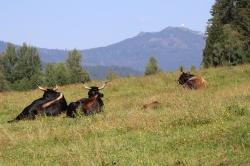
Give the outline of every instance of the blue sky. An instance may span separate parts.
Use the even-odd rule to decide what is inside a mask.
[[[72,48],[83,49],[108,45],[136,35],[141,31],[148,32],[160,31],[168,26],[184,26],[193,30],[205,32],[207,20],[210,18],[210,10],[215,0],[1,0],[0,5],[0,40],[12,42],[18,44],[25,42],[32,45],[45,48],[49,48],[72,49]]]

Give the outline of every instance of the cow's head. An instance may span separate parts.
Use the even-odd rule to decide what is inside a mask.
[[[104,89],[104,88],[108,82],[106,82],[100,87],[94,86],[88,87],[88,86],[84,84],[84,83],[83,81],[84,88],[88,90],[89,90],[88,93],[88,97],[90,98],[96,96],[100,97],[101,98],[105,96],[101,93],[100,94],[100,90]]]
[[[56,90],[58,90],[58,86],[56,86],[56,87],[51,89],[49,88],[44,88],[40,86],[37,87],[44,92],[43,97],[44,99],[48,99],[48,100],[56,98],[60,96],[62,94]]]
[[[194,76],[195,75],[193,75],[188,72],[182,72],[182,73],[179,78],[178,81],[179,84],[182,85],[186,83],[190,78]]]

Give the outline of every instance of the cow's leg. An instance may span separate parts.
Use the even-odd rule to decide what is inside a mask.
[[[92,111],[96,113],[102,112],[103,111],[103,107],[104,105],[103,101],[99,98],[92,106]]]
[[[97,113],[102,112],[103,112],[103,107],[105,106],[99,106],[98,104],[97,109],[96,113],[97,111]]]
[[[66,115],[70,117],[75,118],[77,113],[76,114],[76,110],[79,106],[79,102],[73,102],[71,103],[70,103],[67,110]]]
[[[87,116],[94,114],[94,111],[89,109],[84,111],[84,115]]]

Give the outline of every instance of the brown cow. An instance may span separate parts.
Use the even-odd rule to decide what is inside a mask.
[[[99,91],[103,89],[105,89],[104,88],[108,82],[105,82],[101,87],[97,87],[95,86],[89,87],[84,84],[85,89],[88,89],[88,98],[83,98],[74,102],[70,103],[68,107],[67,116],[72,117],[72,118],[76,117],[78,108],[80,109],[80,113],[86,115],[90,115],[94,113],[98,113],[103,111],[103,108],[104,104],[101,98],[105,96]]]
[[[202,77],[200,76],[196,76],[192,74],[184,72],[183,71],[181,75],[178,80],[178,81],[180,85],[183,85],[183,87],[186,87],[190,89],[199,89],[206,88],[208,85],[207,81]]]
[[[184,84],[184,87],[187,87],[191,89],[198,89],[207,88],[207,81],[203,78],[200,76],[195,76],[191,78]]]

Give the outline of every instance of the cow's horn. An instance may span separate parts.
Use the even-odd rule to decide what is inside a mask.
[[[59,97],[53,100],[42,105],[42,108],[50,107],[49,106],[57,101],[61,100],[63,98],[63,94],[61,92],[59,96]]]
[[[102,86],[97,89],[102,90],[106,85],[109,81],[106,81]]]
[[[40,86],[38,86],[39,89],[43,91],[46,91],[47,89]]]
[[[86,85],[85,84],[82,80],[83,85],[85,89],[90,90],[91,88]]]
[[[59,90],[58,89],[58,85],[56,85],[56,87],[52,89],[55,91]]]

